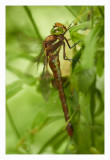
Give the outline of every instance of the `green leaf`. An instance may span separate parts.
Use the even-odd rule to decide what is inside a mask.
[[[103,73],[104,69],[104,57],[103,52],[101,53],[100,51],[98,55],[97,54],[97,58],[96,67],[98,76],[100,76],[101,77]]]
[[[90,96],[91,96],[89,91],[85,93],[80,93],[79,96],[79,105],[81,110],[81,114],[85,120],[84,121],[85,123],[89,124],[92,122],[90,108],[91,103],[90,105],[91,100],[90,102],[91,98]]]
[[[6,86],[6,99],[8,99],[15,95],[16,94],[20,91],[21,91],[22,87],[22,83],[19,79],[18,81],[14,82],[13,83]]]
[[[30,85],[35,84],[36,80],[36,78],[28,77],[29,78],[22,79],[14,82],[6,86],[6,96],[7,100],[18,93],[20,91],[23,89],[23,84],[27,84]]]
[[[77,145],[78,150],[77,153],[89,153],[89,149],[91,145],[91,130],[90,125],[92,121],[91,117],[90,108],[90,91],[85,92],[87,93],[81,93],[80,91],[79,96],[79,101],[80,115],[80,119],[78,124],[76,124],[74,130],[76,131],[75,134],[75,139],[76,137],[75,141]]]
[[[70,31],[70,33],[71,37],[73,33],[77,31],[82,29],[83,30],[86,28],[90,28],[90,22],[84,22],[86,23],[82,23],[71,28]]]
[[[74,86],[78,91],[85,92],[88,90],[94,80],[95,76],[95,72],[92,70],[85,70],[81,71],[77,73],[73,73],[72,76],[72,82]]]
[[[82,51],[82,49],[80,49],[75,55],[73,58],[72,65],[72,73],[75,67],[78,62],[80,63],[79,59],[80,59]]]
[[[81,58],[81,66],[86,69],[92,69],[94,65],[95,62],[94,59],[96,51],[97,42],[99,34],[101,30],[100,26],[96,26],[98,27],[93,28],[86,37],[85,40],[85,48]]]

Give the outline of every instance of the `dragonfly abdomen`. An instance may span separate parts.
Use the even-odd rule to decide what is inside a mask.
[[[60,65],[59,56],[57,55],[55,56],[50,56],[49,59],[49,65],[52,71],[56,82],[57,88],[59,92],[60,99],[62,104],[63,112],[64,112],[65,120],[68,121],[70,117],[69,116],[68,105],[67,107],[66,99],[63,88],[62,80],[61,75]],[[67,125],[67,130],[69,135],[72,136],[73,134],[73,128],[71,123],[70,121]]]

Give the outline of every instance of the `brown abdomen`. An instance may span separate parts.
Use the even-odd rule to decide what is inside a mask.
[[[57,54],[57,56],[53,56],[49,57],[49,65],[53,73],[56,83],[59,93],[60,99],[61,99],[62,107],[64,112],[65,120],[68,121],[70,117],[69,118],[68,106],[67,108],[66,98],[64,93],[62,81],[61,76],[60,64],[59,57]],[[67,130],[70,137],[71,136],[73,135],[73,128],[71,122],[69,122],[67,126]]]

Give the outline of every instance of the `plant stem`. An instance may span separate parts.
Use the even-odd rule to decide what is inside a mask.
[[[95,87],[96,79],[95,79],[91,87],[91,104],[90,102],[91,106],[90,104],[91,111],[92,125],[91,123],[92,127],[91,134],[92,146],[94,146],[94,120],[95,116],[94,118],[95,114],[94,111],[95,113]]]
[[[69,6],[65,6],[74,17],[77,18],[78,15],[74,12],[73,13]],[[77,21],[82,22],[80,20]]]
[[[6,105],[6,109],[9,119],[14,130],[18,138],[20,138],[21,137],[19,132],[18,129],[17,129],[11,114],[7,104]]]
[[[104,14],[101,6],[98,6],[99,11],[103,19],[104,19]]]
[[[30,20],[31,21],[36,33],[39,38],[39,40],[43,41],[41,40],[43,40],[41,35],[35,22],[30,10],[27,6],[24,6],[24,8],[28,15]]]
[[[93,27],[93,7],[91,7],[91,30]]]

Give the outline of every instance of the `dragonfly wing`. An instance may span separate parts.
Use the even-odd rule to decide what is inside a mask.
[[[51,95],[51,90],[50,85],[51,79],[51,75],[48,71],[48,59],[46,55],[44,58],[44,66],[43,71],[41,75],[41,80],[40,84],[41,92],[43,96],[46,101],[48,100],[50,95]]]
[[[31,53],[39,54],[42,47],[43,42],[41,42],[36,38],[31,37],[25,34],[26,33],[19,32],[17,36],[18,40],[19,43],[24,52],[28,53],[29,55],[30,53],[33,54]]]
[[[23,53],[24,55],[25,53],[25,57],[29,57],[28,59],[32,62],[31,65],[31,67],[33,63],[35,69],[36,66],[37,70],[40,62],[43,62],[44,58],[44,55],[43,42],[41,42],[37,39],[32,37],[30,37],[24,33],[20,32],[17,34],[18,41],[21,47],[21,49]]]
[[[21,32],[18,35],[18,41],[21,47],[24,53],[28,54],[26,55],[31,54],[33,58],[32,58],[31,62],[32,61],[31,65],[28,67],[32,68],[31,67],[37,68],[37,70],[38,70],[40,62],[45,64],[44,65],[43,71],[41,75],[41,79],[39,87],[40,91],[42,94],[45,100],[48,100],[50,93],[51,95],[50,80],[50,75],[48,71],[48,60],[47,56],[44,55],[44,53],[43,42],[41,42],[37,40],[35,39],[37,38],[34,38],[30,37],[25,34]],[[32,62],[34,66],[33,67],[32,66]],[[29,69],[28,70],[29,72]]]
[[[44,48],[42,47],[40,54],[36,57],[37,67],[38,68],[40,62],[44,62],[45,58],[44,52]]]

